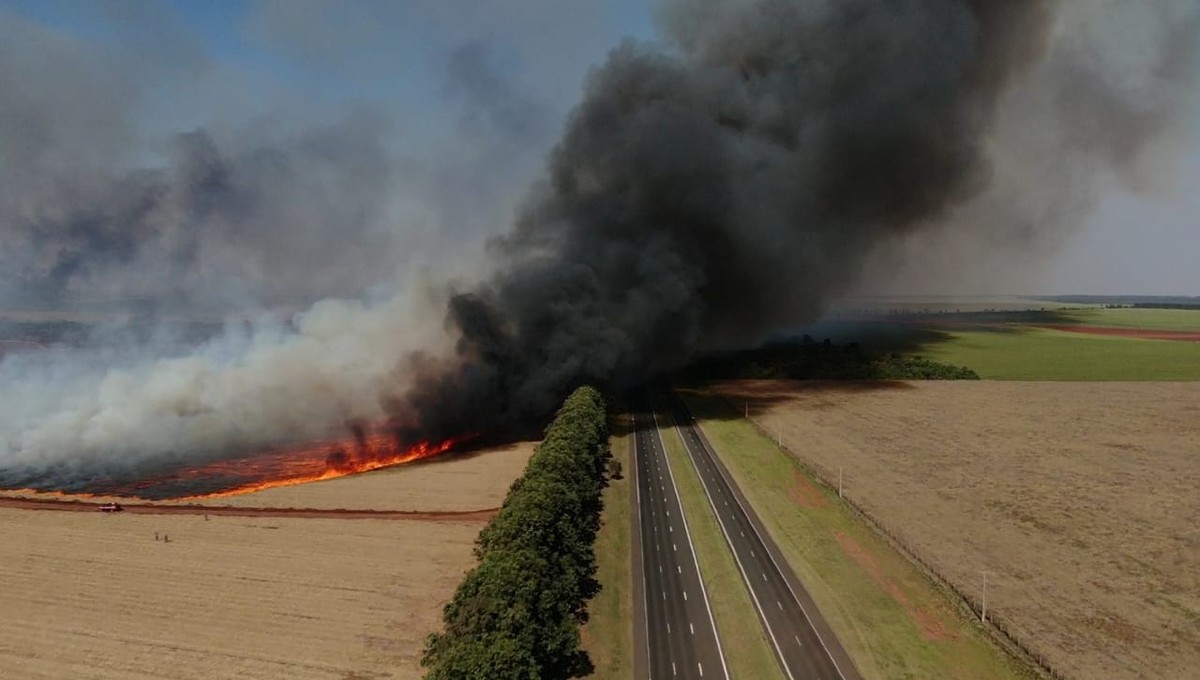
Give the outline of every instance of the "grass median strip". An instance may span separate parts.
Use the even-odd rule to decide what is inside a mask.
[[[937,677],[1005,680],[1035,677],[1031,671],[996,647],[975,623],[967,619],[950,598],[912,564],[863,524],[835,494],[812,480],[794,459],[737,414],[721,399],[693,391],[680,392],[716,450],[866,678],[873,680]]]
[[[604,495],[603,523],[597,537],[596,552],[601,590],[589,603],[589,619],[583,630],[584,646],[596,668],[592,677],[598,680],[625,680],[633,676],[633,637],[630,494],[632,462],[629,455],[631,440],[629,417],[624,415],[615,419],[611,427],[614,435],[611,441],[612,457],[619,463],[623,473],[621,479],[611,479]]]
[[[702,487],[698,474],[686,453],[663,404],[656,400],[655,404],[661,434],[676,486],[688,523],[693,544],[730,674],[732,678],[780,679],[784,677],[733,557]]]

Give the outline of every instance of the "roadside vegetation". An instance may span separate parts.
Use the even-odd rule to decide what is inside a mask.
[[[784,677],[734,559],[703,489],[699,476],[686,452],[669,416],[659,416],[660,431],[687,522],[730,676],[734,678],[753,678],[757,680],[780,680]],[[656,413],[667,413],[666,405],[655,402]]]
[[[596,538],[597,574],[600,590],[588,606],[588,620],[583,629],[583,644],[595,667],[593,677],[599,680],[626,680],[633,676],[633,618],[631,520],[631,477],[628,473],[634,463],[629,459],[632,437],[628,415],[620,415],[613,419],[612,460],[608,485],[604,492],[604,507],[601,527]]]
[[[443,612],[443,630],[430,635],[422,661],[428,680],[583,677],[592,672],[594,666],[582,646],[581,627],[587,618],[587,603],[599,590],[594,546],[600,525],[602,495],[610,465],[609,433],[604,401],[595,389],[583,386],[566,398],[522,477],[514,482],[499,512],[480,533],[474,550],[479,563],[466,576]]]
[[[715,448],[863,674],[869,680],[912,678],[963,678],[1004,680],[1037,677],[1031,669],[999,649],[959,605],[916,567],[864,524],[839,497],[812,479],[797,461],[757,430],[751,422],[737,417],[723,400],[693,391],[682,391],[683,396]]]

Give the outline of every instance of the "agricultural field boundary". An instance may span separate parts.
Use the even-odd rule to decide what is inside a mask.
[[[888,529],[882,522],[844,493],[839,498],[849,510],[869,528],[900,553],[940,588],[951,595],[964,612],[978,621],[981,616],[981,602],[971,594],[964,592],[924,560],[902,540]],[[1026,661],[1044,676],[1053,680],[1071,680],[1069,676],[1057,669],[1050,661],[1027,645],[1021,637],[1005,624],[1002,616],[997,618],[993,612],[982,627],[995,642],[1010,653]],[[751,423],[759,434],[775,442],[777,447],[788,454],[807,474],[828,490],[836,494],[838,489],[837,475],[823,466],[806,460],[789,447],[781,443],[760,423],[752,417],[743,418]],[[713,395],[723,403],[730,412],[738,412],[736,405],[725,396]]]

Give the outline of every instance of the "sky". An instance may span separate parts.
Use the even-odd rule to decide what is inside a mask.
[[[0,0],[0,22],[29,22],[117,61],[113,67],[133,81],[138,135],[150,140],[197,127],[261,120],[267,125],[310,124],[364,110],[381,121],[380,143],[411,163],[412,177],[398,173],[395,203],[408,206],[388,212],[390,220],[410,220],[428,248],[457,247],[478,235],[504,232],[515,206],[539,174],[543,158],[560,133],[590,68],[624,38],[654,39],[655,3],[648,0],[620,0],[598,3],[565,3],[554,0],[357,2],[317,0],[193,0],[80,2],[76,0]],[[1084,226],[1063,243],[1060,252],[1019,276],[956,281],[957,290],[930,290],[922,276],[897,279],[901,293],[1200,294],[1200,191],[1200,136],[1193,133],[1177,152],[1177,166],[1152,194],[1139,195],[1113,181]],[[448,187],[469,200],[428,199]],[[141,153],[154,155],[156,146],[149,142]]]

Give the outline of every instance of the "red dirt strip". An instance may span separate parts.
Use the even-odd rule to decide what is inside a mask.
[[[489,520],[498,512],[498,507],[464,511],[403,511],[291,508],[265,508],[189,505],[161,505],[145,503],[121,503],[124,512],[136,514],[179,515],[202,515],[248,517],[357,519],[411,520],[420,521],[458,521],[483,522]],[[105,503],[79,500],[16,498],[5,497],[0,499],[0,508],[51,511],[96,512]]]
[[[1090,326],[1074,325],[1044,324],[1035,327],[1065,332],[1140,339],[1165,340],[1192,342],[1200,342],[1200,331],[1182,331]]]

